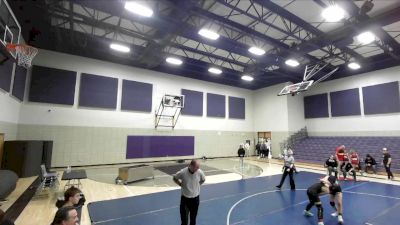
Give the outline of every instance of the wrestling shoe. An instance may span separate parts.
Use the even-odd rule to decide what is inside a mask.
[[[324,225],[324,223],[322,222],[318,222],[318,225]]]
[[[337,217],[339,215],[337,214],[339,213],[335,212],[330,215],[333,217]]]
[[[339,224],[343,224],[344,221],[342,215],[339,215],[338,218],[338,222]]]
[[[315,216],[313,214],[313,213],[310,212],[306,210],[304,210],[303,215],[309,217]]]

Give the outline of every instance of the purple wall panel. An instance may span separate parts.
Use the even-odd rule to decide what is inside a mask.
[[[202,116],[203,114],[203,92],[194,91],[190,90],[182,89],[181,94],[185,96],[184,108],[182,110],[182,115]]]
[[[172,156],[194,156],[194,136],[127,136],[127,146],[126,157],[127,159],[138,158],[163,157]]]
[[[122,90],[122,94],[121,109],[123,110],[127,110],[147,112],[151,112],[152,108],[152,99],[153,85],[148,83],[144,83],[133,81],[123,80]]]
[[[341,91],[333,92],[330,93],[331,106],[331,112],[333,117],[346,116],[357,115],[361,115],[360,101],[359,98],[359,90],[360,89],[357,88],[353,89],[345,90]]]
[[[1,64],[0,67],[0,88],[4,90],[5,91],[9,92],[10,90],[12,75],[13,69],[13,65],[14,61],[10,59]]]
[[[229,118],[236,119],[245,119],[245,100],[244,98],[240,98],[234,97],[229,96]]]
[[[327,92],[323,94],[313,95],[304,97],[304,106],[305,118],[318,118],[329,117],[328,106],[328,98]]]
[[[114,78],[90,74],[82,73],[81,78],[79,98],[79,106],[89,107],[104,108],[115,109],[117,102],[118,80],[117,78]]]
[[[74,99],[76,80],[76,72],[38,66],[33,66],[31,79],[30,86],[29,97],[29,101],[36,102],[49,103],[69,105],[74,105]]]
[[[372,86],[362,87],[363,95],[364,111],[365,115],[376,114],[391,113],[395,113],[400,112],[399,81],[387,83]]]
[[[16,66],[14,80],[12,92],[12,95],[19,99],[19,100],[23,101],[25,91],[25,87],[27,70],[26,68],[20,66]]]
[[[214,94],[210,93],[207,93],[207,117],[216,117],[225,118],[226,114],[225,109],[225,96],[223,95]]]

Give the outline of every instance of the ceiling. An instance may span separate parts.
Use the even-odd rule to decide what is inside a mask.
[[[73,1],[39,0],[37,1],[9,1],[12,8],[22,27],[23,38],[31,45],[41,48],[109,61],[192,78],[254,90],[287,81],[298,82],[302,80],[305,65],[323,62],[331,62],[325,69],[325,73],[338,66],[339,70],[329,79],[333,79],[400,65],[400,0],[373,1],[374,7],[367,14],[359,11],[365,1],[342,0],[338,1],[318,0],[161,0],[136,1],[152,8],[154,15],[148,18],[134,14],[124,9],[125,0],[77,0]],[[325,21],[321,15],[322,10],[334,2],[346,10],[345,19],[334,23]],[[369,45],[361,45],[353,38],[365,30],[371,30],[376,36],[376,40]],[[113,41],[131,46],[130,54],[114,52],[108,47]],[[197,32],[202,28],[207,28],[217,32],[221,37],[214,41],[200,36]],[[180,66],[173,66],[166,63],[165,58],[171,56],[179,57],[184,63]],[[254,55],[247,50],[253,45],[265,50],[266,54],[259,56]],[[292,68],[284,64],[287,58],[295,58],[300,62],[300,66]],[[207,71],[210,66],[221,68],[224,73],[214,76]],[[350,70],[346,64],[352,61],[358,61],[362,67],[358,70]],[[245,73],[253,76],[254,80],[250,82],[240,79]]]

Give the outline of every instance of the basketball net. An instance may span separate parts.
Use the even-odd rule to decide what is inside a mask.
[[[38,52],[38,49],[28,45],[22,44],[7,44],[7,49],[11,52],[15,52],[17,57],[17,62],[19,66],[22,66],[28,69],[29,68],[31,67],[33,58],[35,57]]]

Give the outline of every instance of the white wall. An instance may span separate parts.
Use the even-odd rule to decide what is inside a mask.
[[[204,101],[204,117],[181,116],[176,129],[211,130],[240,131],[253,131],[253,112],[252,91],[193,79],[191,79],[127,66],[71,55],[44,50],[40,50],[33,63],[36,65],[69,70],[78,71],[78,78],[75,103],[73,107],[42,104],[26,102],[23,104],[20,115],[20,124],[27,124],[57,125],[72,126],[118,127],[143,128],[154,128],[154,111],[159,104],[162,96],[167,93],[170,94],[180,94],[182,88],[200,91],[204,92],[204,100],[207,92],[230,96],[241,97],[246,99],[246,120],[241,120],[225,119],[206,118],[206,101]],[[153,84],[153,113],[142,113],[124,112],[120,110],[120,105],[119,103],[116,110],[88,109],[78,108],[78,91],[80,77],[80,73],[89,73],[98,75],[111,76],[119,79],[119,87],[121,87],[122,83],[122,79],[126,79]],[[121,96],[121,88],[119,88],[118,98],[118,102],[120,102]],[[228,98],[226,98],[226,113],[228,116]]]
[[[1,89],[0,90],[0,133],[4,133],[5,135],[5,139],[8,140],[14,140],[16,139],[17,131],[17,125],[19,120],[19,116],[21,104],[19,100],[18,100],[10,94],[12,91],[12,87],[13,85],[11,81],[10,89],[10,93],[6,92]],[[14,74],[12,74],[12,78],[11,80],[13,81]]]
[[[276,96],[282,88],[283,88],[284,84],[280,84],[272,86],[266,88],[260,89],[254,92],[254,106],[253,110],[254,114],[254,131],[288,131],[288,109],[287,96]]]
[[[306,122],[304,114],[304,99],[303,93],[294,96],[288,95],[287,94],[288,120],[288,128],[289,132],[296,132],[305,127],[306,126]]]
[[[328,118],[306,119],[306,124],[309,132],[313,135],[393,135],[400,135],[400,113],[392,114],[366,115],[361,110],[362,115],[360,116],[334,117]],[[356,88],[384,83],[396,81],[400,81],[400,67],[393,67],[387,69],[375,71],[368,73],[335,80],[321,83],[314,87],[305,94],[310,95],[343,90],[347,89]],[[362,107],[362,93],[360,89],[360,101]]]

